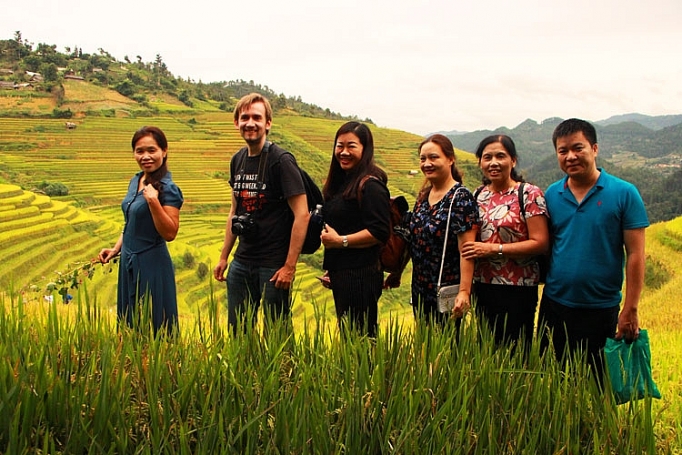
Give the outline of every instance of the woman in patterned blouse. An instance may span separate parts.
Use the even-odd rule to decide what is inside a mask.
[[[457,318],[457,328],[470,305],[470,297],[474,266],[474,258],[461,258],[458,247],[466,242],[475,240],[475,230],[478,224],[478,211],[472,193],[461,184],[462,176],[457,168],[453,145],[448,138],[440,134],[435,134],[423,141],[419,147],[420,168],[426,179],[417,197],[409,227],[411,235],[410,244],[410,253],[413,265],[412,284],[412,302],[415,318],[424,319],[426,323],[436,322],[443,325],[451,316]],[[440,272],[446,224],[450,207],[451,213],[445,260],[443,266],[441,285],[461,285],[451,314],[439,313],[437,301],[437,285]]]
[[[495,339],[498,344],[504,341],[512,343],[522,340],[526,348],[530,347],[538,298],[539,268],[536,257],[547,252],[549,245],[548,214],[543,193],[538,187],[523,181],[516,171],[517,153],[513,140],[505,135],[493,135],[482,140],[477,149],[476,154],[483,177],[483,185],[475,191],[481,222],[481,228],[478,241],[470,241],[463,245],[462,254],[469,259],[476,259],[476,270],[474,280],[474,292],[476,296],[477,310],[493,331]],[[523,194],[523,209],[520,205],[520,187]]]

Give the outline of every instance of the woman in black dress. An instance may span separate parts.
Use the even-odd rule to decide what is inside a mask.
[[[382,294],[383,276],[379,259],[380,247],[389,238],[389,192],[386,186],[387,176],[374,162],[374,147],[372,134],[367,126],[358,122],[348,122],[340,127],[335,136],[334,149],[329,171],[323,190],[325,201],[323,211],[325,225],[321,237],[325,249],[323,268],[327,271],[332,289],[339,326],[343,328],[344,321],[347,316],[351,327],[373,337],[377,335],[378,317],[378,300]]]

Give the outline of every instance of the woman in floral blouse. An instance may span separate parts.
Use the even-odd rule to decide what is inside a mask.
[[[472,193],[461,184],[462,178],[460,172],[457,168],[453,145],[448,138],[440,134],[435,134],[422,142],[419,147],[420,167],[426,179],[417,197],[409,227],[411,235],[410,244],[410,253],[413,264],[412,287],[412,303],[416,319],[424,318],[427,323],[436,322],[443,325],[451,316],[457,318],[457,328],[461,322],[461,318],[470,307],[470,296],[475,262],[473,258],[464,258],[460,256],[458,247],[469,241],[475,240],[475,232],[478,222],[478,211]],[[445,259],[443,269],[441,285],[459,284],[460,288],[451,314],[439,313],[437,301],[437,286],[441,264],[446,224],[449,207],[452,207]]]
[[[515,342],[522,339],[527,349],[531,344],[538,297],[539,269],[536,256],[545,253],[549,248],[548,214],[543,193],[538,187],[523,181],[516,171],[517,157],[516,147],[511,138],[505,135],[493,135],[482,140],[477,149],[476,153],[484,184],[475,191],[481,222],[479,241],[470,241],[463,245],[462,254],[466,259],[476,259],[476,269],[474,281],[474,292],[476,296],[477,310],[493,331],[496,342]],[[519,187],[522,191],[523,209],[520,205]]]

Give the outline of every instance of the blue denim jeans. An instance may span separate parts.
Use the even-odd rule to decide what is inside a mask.
[[[257,314],[262,299],[264,311],[264,322],[267,328],[268,322],[277,319],[287,320],[290,314],[291,300],[290,289],[277,289],[270,280],[278,269],[242,264],[234,259],[230,264],[227,275],[228,326],[235,335],[239,323],[243,324],[244,330],[248,327],[243,319],[247,316],[247,308],[251,317],[250,326],[254,326],[257,320]]]

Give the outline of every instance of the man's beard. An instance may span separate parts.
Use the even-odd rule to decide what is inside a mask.
[[[257,133],[258,132],[251,131],[247,131],[242,136],[245,141],[248,145],[255,145],[259,144],[262,139],[264,135],[258,134]],[[256,136],[246,137],[246,133],[255,133],[257,134]]]

